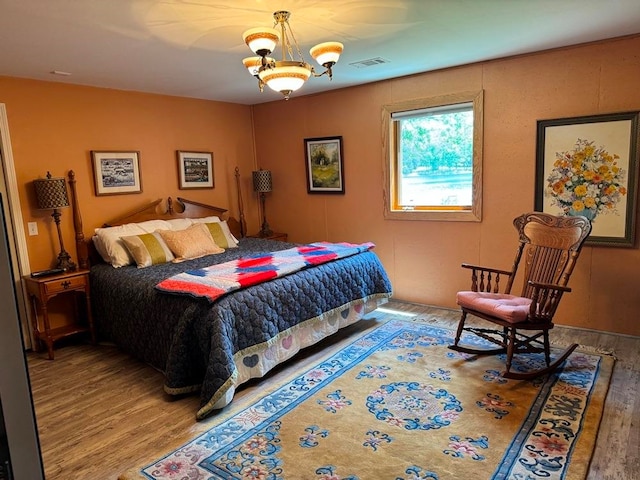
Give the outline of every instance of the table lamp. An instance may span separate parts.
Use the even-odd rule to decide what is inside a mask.
[[[72,271],[76,269],[75,263],[71,261],[71,257],[64,247],[62,234],[60,227],[60,208],[64,208],[69,206],[69,201],[67,191],[65,178],[52,178],[50,172],[47,172],[46,179],[37,179],[33,181],[36,193],[37,203],[39,209],[53,209],[52,216],[56,225],[60,244],[60,252],[58,256],[58,260],[55,268],[59,268],[65,271]]]
[[[258,171],[253,171],[253,188],[255,192],[259,193],[261,202],[261,206],[263,218],[262,226],[258,236],[265,237],[270,236],[273,232],[270,228],[266,218],[265,203],[265,194],[272,191],[272,180],[271,171],[261,169]]]

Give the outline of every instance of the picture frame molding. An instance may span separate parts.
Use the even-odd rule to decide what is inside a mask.
[[[601,218],[608,217],[608,225],[615,223],[615,229],[597,229],[602,225],[597,223],[598,213],[593,220],[594,228],[584,245],[631,248],[635,246],[635,241],[638,195],[638,182],[640,163],[640,111],[612,113],[544,120],[538,120],[537,126],[535,192],[535,210],[555,214],[563,214],[558,212],[559,206],[549,207],[550,190],[548,184],[548,179],[556,158],[550,158],[550,148],[557,153],[568,152],[580,141],[591,141],[595,148],[603,148],[607,153],[619,155],[618,161],[622,169],[626,170],[626,183],[625,208],[618,211],[622,218],[619,222],[610,216],[616,213],[604,213]],[[615,145],[628,146],[627,151],[617,151]],[[566,144],[559,146],[566,136]],[[615,233],[615,230],[623,230],[623,233]],[[618,126],[609,122],[620,122]],[[553,150],[552,145],[558,145]]]
[[[215,183],[213,159],[213,152],[177,150],[176,153],[178,173],[178,186],[180,190],[191,189],[211,189],[215,188]],[[200,180],[191,180],[187,178],[187,165],[189,161],[205,162],[204,175],[204,179]]]
[[[142,181],[140,163],[140,152],[136,150],[90,150],[93,175],[95,194],[97,196],[132,194],[142,193]],[[122,182],[122,185],[118,185],[117,182]],[[114,162],[112,166],[108,162]]]
[[[343,141],[343,136],[329,136],[327,137],[304,138],[304,145],[307,192],[310,194],[345,194],[344,166]],[[320,145],[324,145],[329,148],[335,154],[337,154],[337,180],[334,180],[335,185],[326,186],[318,185],[316,180],[314,183],[314,170],[316,179],[317,179],[320,168],[324,166],[330,167],[332,165],[313,165],[314,147]],[[332,179],[336,176],[332,174]]]

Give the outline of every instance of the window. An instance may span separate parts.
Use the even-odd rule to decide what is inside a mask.
[[[426,99],[422,99],[384,106],[385,184],[385,219],[418,220],[481,221],[482,196],[482,141],[483,95],[481,91]]]

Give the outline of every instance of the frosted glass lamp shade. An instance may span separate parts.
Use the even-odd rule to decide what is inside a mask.
[[[247,69],[252,76],[257,75],[258,70],[262,64],[262,57],[258,56],[254,56],[252,57],[247,57],[242,60],[243,64]]]
[[[258,71],[262,65],[262,57],[258,56],[254,56],[252,57],[248,57],[242,60],[244,65],[252,76],[258,75]],[[266,57],[266,63],[270,63],[274,62],[274,59],[270,57]]]
[[[318,77],[326,75],[330,81],[332,77],[332,68],[338,61],[345,47],[342,43],[333,41],[321,43],[311,48],[310,54],[325,70],[320,73],[316,73],[312,66],[304,60],[297,42],[289,24],[290,12],[285,10],[278,10],[273,13],[274,23],[280,29],[263,27],[254,28],[247,30],[243,33],[243,40],[257,57],[244,58],[243,63],[251,75],[258,77],[258,88],[262,92],[266,84],[270,89],[282,93],[287,100],[290,94],[300,89],[311,76]],[[278,42],[281,42],[282,57],[279,62],[268,56],[273,54]]]
[[[344,48],[343,44],[339,42],[324,42],[313,47],[310,51],[311,56],[321,65],[326,67],[328,63],[330,66],[338,62],[340,56]]]
[[[264,27],[260,27],[254,28],[248,30],[243,33],[243,39],[247,45],[256,55],[265,56],[273,52],[274,49],[280,39],[280,34],[276,29]]]
[[[298,90],[309,78],[311,74],[311,70],[309,65],[304,63],[288,61],[276,61],[276,67],[263,70],[259,75],[261,80],[265,83],[272,89],[281,93],[287,98],[291,92]]]

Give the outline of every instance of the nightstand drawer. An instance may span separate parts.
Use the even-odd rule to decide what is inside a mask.
[[[69,277],[57,279],[53,279],[44,283],[44,290],[47,295],[80,288],[84,287],[86,284],[86,275],[78,275],[80,276]]]

